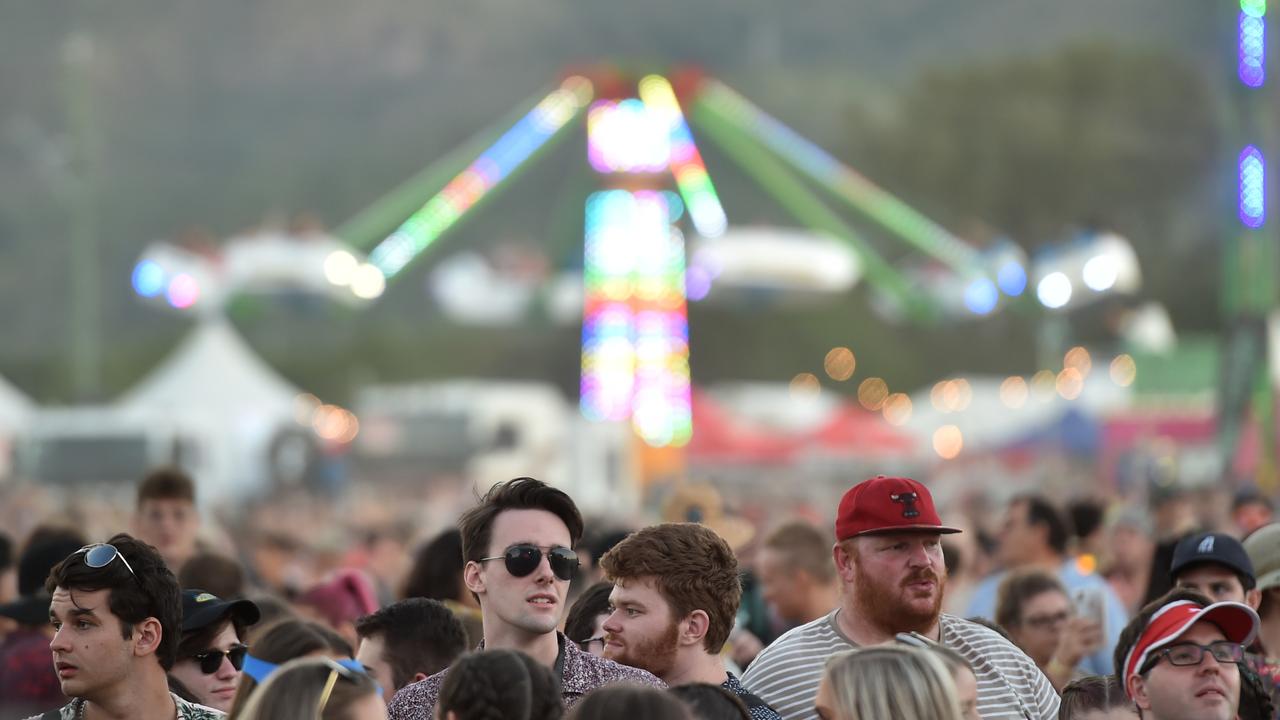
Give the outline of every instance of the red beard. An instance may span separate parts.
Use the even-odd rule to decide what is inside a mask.
[[[905,632],[927,632],[932,629],[940,614],[946,581],[931,570],[925,569],[914,573],[897,586],[891,586],[864,572],[858,556],[854,552],[852,559],[855,572],[854,594],[857,604],[862,610],[865,619],[889,635]],[[928,580],[936,584],[933,601],[927,610],[918,610],[918,605],[908,604],[905,600],[910,599],[914,591],[908,590],[907,585]]]
[[[621,654],[616,656],[609,655],[609,658],[622,664],[645,670],[660,678],[668,674],[674,666],[679,634],[678,623],[673,622],[653,640],[636,642],[629,639]]]

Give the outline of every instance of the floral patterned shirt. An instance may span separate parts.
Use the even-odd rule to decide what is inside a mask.
[[[225,718],[225,714],[216,709],[186,701],[170,693],[177,707],[176,720],[220,720]],[[60,720],[80,720],[83,716],[83,707],[86,701],[82,698],[75,698],[74,700],[61,708],[56,716]],[[40,720],[43,716],[37,715],[26,719],[28,720]]]

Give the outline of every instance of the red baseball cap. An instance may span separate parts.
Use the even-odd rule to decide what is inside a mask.
[[[1138,673],[1152,653],[1178,640],[1197,622],[1206,621],[1216,625],[1230,641],[1248,646],[1256,636],[1260,622],[1257,613],[1249,606],[1236,602],[1226,601],[1203,606],[1191,600],[1182,600],[1167,604],[1153,615],[1126,656],[1124,667],[1125,689],[1128,694],[1128,678]]]
[[[855,485],[844,494],[839,506],[835,527],[836,537],[840,540],[871,533],[913,531],[923,531],[948,534],[961,532],[959,529],[943,526],[934,506],[930,492],[923,484],[911,479],[880,475]]]

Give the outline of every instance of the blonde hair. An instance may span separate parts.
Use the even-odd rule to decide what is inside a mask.
[[[839,717],[846,720],[963,720],[952,675],[943,662],[933,652],[904,646],[887,645],[860,649],[833,655],[825,665],[824,680],[828,683]]]
[[[302,658],[286,663],[253,691],[243,709],[236,717],[240,720],[346,720],[352,705],[366,696],[377,693],[377,685],[367,674],[346,668],[327,658]],[[322,697],[326,700],[321,708]]]

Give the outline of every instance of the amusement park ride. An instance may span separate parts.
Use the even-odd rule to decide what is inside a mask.
[[[337,238],[302,262],[207,262],[154,245],[135,268],[134,285],[139,294],[178,308],[198,308],[202,297],[225,297],[266,276],[356,302],[372,302],[452,231],[585,120],[587,158],[599,188],[584,198],[585,214],[580,411],[590,420],[630,421],[638,437],[651,447],[682,447],[693,435],[687,305],[727,278],[716,253],[733,254],[740,229],[731,226],[698,144],[710,141],[798,222],[818,235],[839,244],[876,293],[877,305],[891,318],[929,324],[947,316],[983,317],[1036,284],[1041,303],[1056,310],[1114,290],[1133,290],[1138,281],[1133,249],[1118,236],[1104,235],[1042,267],[1029,265],[1023,252],[1009,242],[980,252],[713,78],[693,70],[638,76],[604,70],[570,74],[513,124],[480,134],[333,231]],[[897,268],[831,206],[833,202],[927,256],[927,271]],[[808,252],[799,242],[779,252]]]

